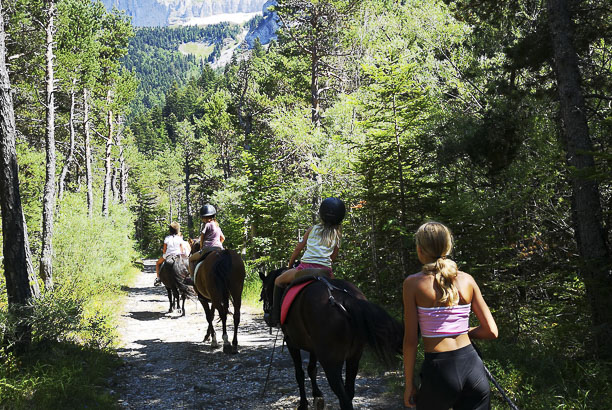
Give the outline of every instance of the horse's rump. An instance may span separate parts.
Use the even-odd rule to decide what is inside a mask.
[[[179,255],[169,255],[160,268],[159,274],[162,281],[166,287],[175,287],[182,293],[184,293],[190,296],[195,296],[195,294],[191,288],[184,284],[184,279],[189,275],[187,267],[186,259]]]
[[[360,290],[349,282],[337,279],[328,281],[337,289],[329,290],[325,284],[320,282],[313,283],[306,287],[296,297],[292,307],[287,317],[287,323],[294,320],[302,322],[303,326],[291,326],[291,330],[286,328],[290,340],[302,340],[300,348],[311,351],[316,348],[303,341],[319,340],[318,344],[329,347],[342,345],[356,347],[368,344],[382,362],[390,363],[394,355],[401,352],[403,329],[401,323],[391,317],[386,311],[375,304],[368,301]],[[349,356],[352,351],[348,350],[342,356]]]

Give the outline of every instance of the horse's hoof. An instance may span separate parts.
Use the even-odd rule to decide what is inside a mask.
[[[232,346],[228,344],[224,344],[223,348],[223,352],[228,354],[231,353],[232,353]]]
[[[231,352],[233,354],[237,354],[238,352],[238,348],[235,344],[234,346],[233,344]]]
[[[217,343],[211,343],[211,349],[215,349],[219,347],[219,344]]]
[[[313,407],[317,410],[324,410],[325,406],[325,402],[323,397],[315,397],[314,400]]]

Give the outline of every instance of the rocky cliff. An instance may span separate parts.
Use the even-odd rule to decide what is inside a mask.
[[[259,38],[260,43],[264,45],[277,38],[276,32],[280,26],[279,20],[275,13],[269,10],[268,8],[277,4],[275,0],[267,0],[263,6],[263,19],[259,25],[248,33],[245,39],[249,47],[252,48],[256,38]]]
[[[102,0],[107,9],[112,9],[114,7],[121,10],[125,10],[128,15],[132,17],[132,24],[135,26],[164,26],[176,24],[183,24],[195,18],[204,17],[221,14],[246,13],[260,12],[266,0]]]

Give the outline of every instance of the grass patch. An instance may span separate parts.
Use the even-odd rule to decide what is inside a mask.
[[[0,407],[7,409],[55,409],[78,408],[112,408],[116,406],[116,400],[110,393],[106,380],[122,362],[113,351],[85,347],[71,343],[44,343],[36,346],[22,358],[7,356],[0,366]]]
[[[189,43],[184,43],[179,46],[179,50],[182,54],[186,55],[190,54],[196,57],[201,59],[206,60],[211,53],[212,53],[214,49],[214,45],[204,43],[196,42],[187,42]]]

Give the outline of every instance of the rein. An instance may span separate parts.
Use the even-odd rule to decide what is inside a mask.
[[[316,276],[315,279],[323,283],[326,287],[329,295],[328,300],[332,305],[337,306],[346,314],[348,315],[346,308],[334,298],[332,294],[332,290],[340,291],[352,296],[346,289],[340,288],[330,283],[328,279],[322,276]]]
[[[519,410],[515,403],[508,397],[505,391],[490,372],[486,366],[483,362],[484,369],[487,377],[495,386],[501,394],[504,399],[508,404],[512,410]],[[481,352],[477,346],[472,340],[472,344],[477,353],[479,357],[483,360]]]
[[[271,368],[275,349],[276,343],[278,339],[278,334],[280,330],[280,328],[279,328],[275,337],[273,348],[272,350],[269,364],[266,378],[263,389],[261,395],[264,398],[265,394],[270,375]],[[270,328],[270,332],[271,330],[273,328]]]

